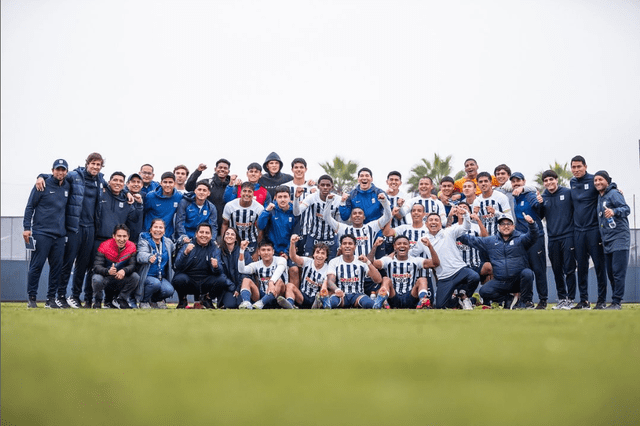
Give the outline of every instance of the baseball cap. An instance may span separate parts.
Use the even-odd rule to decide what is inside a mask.
[[[140,179],[141,180],[142,180],[141,176],[137,173],[134,173],[132,174],[128,177],[127,182],[131,181],[131,179],[136,178]]]
[[[515,172],[510,176],[510,180],[514,179],[515,178],[522,179],[520,180],[525,180],[525,178],[523,174],[519,172]]]
[[[61,167],[67,170],[68,170],[68,164],[66,160],[62,159],[56,159],[53,164],[52,169],[60,168]]]

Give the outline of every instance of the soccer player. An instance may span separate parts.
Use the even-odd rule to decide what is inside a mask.
[[[487,279],[491,279],[491,265],[478,249],[468,246],[460,241],[458,237],[457,245],[463,260],[469,267],[480,275],[482,283]],[[477,237],[487,237],[488,233],[477,214],[472,213],[469,205],[465,201],[458,203],[458,211],[463,211],[469,215],[471,222],[470,227],[466,232],[467,235],[471,235]],[[458,225],[463,226],[464,219],[462,215],[458,219]]]
[[[461,307],[466,310],[473,309],[470,297],[478,286],[481,278],[478,273],[467,266],[463,259],[455,241],[469,230],[471,225],[469,214],[457,206],[453,208],[455,216],[463,217],[463,224],[450,227],[443,228],[440,216],[436,213],[429,214],[427,218],[427,226],[430,233],[420,241],[425,248],[426,244],[425,239],[429,241],[439,258],[439,265],[435,268],[437,279],[435,308],[439,309]],[[426,251],[423,247],[421,251]]]
[[[285,184],[293,179],[291,175],[281,172],[283,164],[279,156],[276,152],[271,152],[266,158],[263,164],[263,166],[265,173],[260,177],[259,182],[269,193],[271,197],[275,197],[275,191],[278,186]]]
[[[214,174],[211,179],[209,179],[210,190],[211,192],[208,200],[215,205],[217,213],[217,229],[221,229],[222,223],[222,216],[225,204],[224,197],[226,187],[230,184],[229,170],[231,165],[229,161],[221,157],[216,163]],[[186,191],[194,191],[201,175],[203,171],[207,169],[206,163],[201,163],[193,173],[189,177],[185,185]]]
[[[468,158],[464,163],[464,166],[466,175],[463,177],[455,181],[454,185],[454,189],[458,192],[462,192],[462,187],[464,183],[468,180],[470,180],[477,184],[480,184],[477,180],[478,176],[478,170],[479,168],[476,160],[472,158]],[[489,175],[492,186],[500,186],[496,178]],[[476,195],[480,195],[481,188],[478,186],[476,190]]]
[[[187,167],[181,164],[174,168],[173,172],[175,176],[175,190],[183,194],[187,192],[187,189],[185,188],[185,184],[189,175],[189,171]]]
[[[511,209],[506,195],[493,190],[490,173],[484,172],[478,173],[478,185],[482,193],[477,197],[473,203],[473,211],[478,214],[489,234],[494,235],[498,233],[498,229],[496,216],[505,215],[511,216]]]
[[[611,182],[611,178],[607,172],[603,170],[596,172],[594,179],[594,185],[599,194],[597,206],[599,229],[602,240],[607,272],[612,289],[612,303],[605,309],[614,310],[621,310],[621,302],[624,296],[626,274],[628,265],[630,241],[630,233],[628,219],[630,208],[626,203],[624,197],[617,189],[616,184]]]
[[[241,198],[233,200],[226,204],[223,213],[223,224],[220,234],[224,235],[229,227],[234,228],[239,235],[241,240],[247,240],[249,244],[246,250],[251,253],[254,261],[257,260],[258,254],[255,249],[259,242],[262,238],[262,234],[258,232],[257,225],[258,218],[264,209],[263,206],[254,199],[254,184],[250,182],[243,182],[241,190]]]
[[[441,201],[445,208],[446,215],[449,216],[450,211],[453,206],[457,205],[460,200],[460,194],[454,194],[454,182],[453,178],[449,176],[446,176],[441,179],[440,184],[440,189],[439,200]],[[475,194],[475,184],[474,186],[474,196]],[[464,189],[464,183],[463,185],[463,191]]]
[[[93,292],[100,295],[105,289],[116,296],[111,303],[105,304],[105,308],[131,309],[128,299],[139,283],[139,276],[136,272],[136,245],[129,240],[129,228],[122,223],[114,227],[112,238],[104,242],[99,246],[94,263],[92,279]],[[93,308],[101,308],[96,303]]]
[[[257,221],[257,226],[260,231],[263,231],[265,238],[272,242],[276,255],[288,258],[288,251],[290,239],[294,229],[297,225],[298,219],[294,214],[290,196],[290,192],[288,187],[281,185],[275,189],[275,198],[276,204],[270,203],[260,214]]]
[[[411,206],[411,211],[409,215],[411,219],[411,224],[400,225],[394,228],[392,228],[394,240],[394,251],[395,249],[395,243],[397,236],[404,235],[410,240],[410,254],[413,256],[418,256],[416,249],[416,245],[429,231],[425,223],[426,212],[424,204],[416,203]]]
[[[171,283],[178,295],[179,302],[176,308],[183,309],[188,306],[187,295],[193,294],[195,300],[199,300],[204,309],[215,309],[212,299],[220,297],[224,292],[234,288],[234,284],[227,278],[223,271],[220,250],[212,239],[212,226],[206,222],[202,222],[197,228],[194,242],[188,243],[184,249],[178,250],[175,261],[175,268],[176,272]]]
[[[390,224],[392,228],[408,223],[403,214],[400,209],[408,198],[407,194],[400,190],[400,186],[402,185],[402,177],[399,171],[392,171],[388,174],[386,182],[388,186],[386,193],[389,200],[392,213],[397,206],[397,213],[393,215]]]
[[[37,308],[36,299],[39,281],[44,264],[48,259],[50,268],[49,275],[47,297],[45,308],[68,308],[64,292],[67,288],[60,280],[63,261],[66,231],[65,222],[66,217],[65,212],[69,197],[70,185],[66,180],[68,165],[65,159],[60,159],[53,162],[51,177],[47,178],[47,191],[38,191],[34,186],[26,206],[23,221],[24,230],[23,235],[26,245],[32,239],[35,245],[30,261],[27,281],[28,303],[27,308]]]
[[[358,307],[366,309],[372,309],[374,301],[364,294],[364,283],[366,277],[370,277],[375,284],[379,285],[382,280],[380,273],[364,254],[355,259],[356,239],[352,234],[345,234],[340,237],[340,249],[342,254],[329,262],[326,280],[323,284],[320,293],[323,300],[323,307],[329,309]],[[329,295],[329,291],[334,293]]]
[[[272,200],[272,196],[259,182],[261,178],[262,167],[258,163],[254,162],[247,167],[247,181],[253,185],[254,196],[257,202],[265,208]],[[224,195],[224,202],[228,203],[233,200],[241,197],[242,185],[242,180],[235,175],[231,175],[229,185],[226,187]]]
[[[174,242],[169,238],[165,237],[165,225],[162,219],[157,218],[152,221],[150,231],[141,233],[138,243],[137,261],[142,267],[140,274],[141,291],[140,298],[140,309],[166,309],[165,299],[173,295],[174,289],[171,283],[174,275],[173,264]]]
[[[372,171],[367,168],[363,168],[358,171],[358,185],[348,194],[343,194],[340,207],[339,206],[340,215],[343,221],[347,221],[351,217],[352,209],[359,208],[364,212],[366,223],[379,219],[384,214],[384,209],[380,201],[380,194],[385,194],[384,191],[376,187],[372,182]]]
[[[426,259],[410,255],[411,242],[406,235],[399,235],[394,238],[394,256],[385,256],[372,262],[375,268],[385,270],[386,274],[382,279],[381,289],[376,297],[373,308],[380,309],[386,299],[392,308],[399,308],[406,309],[417,308],[422,309],[430,306],[430,293],[425,269],[434,268],[440,265],[439,257],[427,238],[424,242],[429,251],[430,257]]]
[[[536,242],[538,235],[538,230],[534,220],[529,216],[525,215],[525,219],[529,225],[528,233],[523,234],[515,230],[515,226],[511,216],[503,215],[498,220],[499,230],[498,234],[485,237],[476,237],[468,235],[459,236],[463,243],[486,252],[492,265],[494,278],[486,283],[480,288],[479,292],[484,301],[505,302],[505,308],[510,309],[518,302],[517,307],[527,309],[533,309],[532,294],[534,275],[533,271],[529,268],[528,261],[527,249]]]
[[[420,179],[418,188],[419,192],[418,196],[408,200],[404,205],[403,213],[406,217],[407,222],[411,221],[410,212],[406,209],[411,209],[416,204],[420,204],[424,206],[425,216],[431,213],[436,213],[440,215],[443,226],[446,226],[447,220],[447,214],[444,206],[441,201],[434,196],[432,192],[433,190],[433,182],[431,177],[425,176]]]
[[[240,247],[240,254],[238,260],[238,270],[241,274],[252,275],[252,278],[244,278],[242,284],[240,294],[242,302],[239,306],[240,309],[258,309],[269,308],[277,306],[277,297],[285,295],[285,284],[288,280],[287,271],[287,261],[282,257],[274,256],[274,251],[273,244],[269,241],[265,240],[260,242],[258,249],[261,260],[246,265],[244,258],[244,253],[249,245],[249,241],[243,240]]]
[[[197,183],[194,191],[184,194],[182,199],[179,204],[176,214],[176,234],[179,245],[187,243],[191,241],[195,235],[198,224],[205,222],[210,224],[212,231],[212,237],[215,241],[218,235],[217,218],[217,213],[215,205],[208,200],[210,193],[210,188],[209,184],[206,180],[202,180]]]
[[[536,194],[537,193],[529,192],[518,192],[519,195],[514,197],[514,216],[516,220],[516,229],[522,233],[526,233],[528,228],[527,224],[522,218],[524,213],[533,218],[538,228],[538,239],[528,250],[529,264],[535,275],[536,285],[536,289],[538,293],[539,302],[535,309],[546,309],[548,296],[548,287],[546,275],[546,253],[544,241],[544,228],[542,224],[540,213],[540,204],[537,199]],[[514,190],[525,187],[526,181],[523,174],[519,172],[514,172],[510,178]]]
[[[548,238],[548,254],[554,275],[558,299],[558,303],[553,309],[569,310],[574,306],[573,301],[576,294],[576,270],[573,215],[573,207],[570,188],[558,186],[558,174],[552,170],[548,170],[542,173],[543,184],[546,188],[542,195],[538,194],[537,199],[540,204],[541,217],[545,218]]]
[[[144,203],[144,229],[150,229],[152,220],[156,218],[161,218],[165,222],[166,228],[166,236],[175,240],[176,239],[174,221],[178,206],[184,195],[175,190],[175,175],[171,172],[162,173],[160,186],[155,191],[147,193]]]
[[[477,186],[474,181],[469,180],[463,183],[462,188],[462,196],[459,200],[466,202],[472,207],[477,197],[476,192]]]
[[[328,267],[327,263],[328,247],[324,244],[319,244],[314,247],[313,253],[311,258],[297,255],[296,244],[300,237],[295,234],[291,236],[289,250],[289,256],[292,262],[296,264],[301,271],[299,283],[290,282],[286,284],[285,292],[285,296],[278,296],[277,303],[282,307],[289,310],[295,306],[302,308],[316,308],[321,307],[320,301],[317,297],[319,291],[326,278]]]
[[[589,256],[592,259],[597,279],[598,296],[596,306],[600,309],[605,307],[605,299],[607,287],[604,255],[601,236],[598,228],[597,205],[599,193],[593,184],[594,176],[588,173],[586,161],[583,157],[578,155],[571,159],[571,170],[574,177],[570,180],[571,196],[573,205],[574,233],[575,252],[577,265],[577,277],[580,300],[572,309],[591,309],[588,297]]]
[[[291,200],[297,199],[298,203],[300,202],[310,194],[317,191],[314,181],[306,179],[307,165],[306,161],[302,158],[295,158],[291,164],[293,176],[293,180],[289,181],[283,185],[290,189],[290,196]],[[297,215],[299,218],[293,232],[301,237],[297,244],[298,244],[298,249],[302,254],[305,248],[307,235],[302,233],[301,229],[302,225],[310,221],[311,210],[306,210],[303,214],[298,213]]]

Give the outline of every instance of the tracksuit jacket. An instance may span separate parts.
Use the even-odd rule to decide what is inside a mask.
[[[569,237],[573,237],[574,228],[573,215],[573,206],[570,189],[565,187],[559,187],[553,194],[546,190],[542,193],[543,201],[540,211],[542,218],[546,218],[547,232],[549,241],[555,241],[564,239]]]
[[[594,175],[586,173],[582,178],[578,179],[574,177],[570,180],[571,194],[574,211],[574,229],[578,232],[582,232],[598,228],[598,221],[596,209],[599,194],[594,185]]]
[[[284,253],[288,253],[291,235],[295,226],[298,222],[300,216],[295,216],[293,212],[293,204],[289,202],[289,209],[285,211],[280,208],[276,203],[272,211],[263,210],[257,221],[258,229],[263,230],[266,228],[265,237],[274,244],[274,250],[277,255]]]
[[[516,230],[522,233],[526,233],[528,230],[528,224],[524,218],[523,213],[532,217],[538,227],[538,236],[544,238],[544,230],[541,219],[540,212],[540,206],[535,192],[520,193],[517,197],[514,197],[514,217],[516,221]]]
[[[351,215],[352,209],[357,207],[363,209],[365,216],[365,224],[378,219],[383,216],[383,207],[377,197],[381,193],[386,193],[371,183],[371,187],[365,191],[361,190],[359,184],[350,192],[349,197],[345,202],[345,205],[340,205],[339,209],[341,217],[343,221],[348,221]]]
[[[616,251],[629,250],[630,246],[630,233],[628,219],[627,217],[630,213],[630,208],[626,203],[622,194],[618,191],[616,183],[611,183],[605,190],[604,194],[598,196],[597,211],[598,224],[603,244],[603,249],[605,253],[610,253]],[[616,224],[615,228],[610,227],[607,219],[604,215],[604,203],[606,203],[606,208],[613,210],[614,214],[613,218]]]
[[[210,223],[212,229],[212,237],[215,241],[218,233],[217,214],[217,210],[214,204],[206,199],[201,209],[197,206],[194,193],[191,192],[184,195],[178,206],[175,223],[177,239],[181,240],[184,235],[191,239],[195,236],[196,230],[198,225],[204,222]]]
[[[52,176],[45,180],[46,186],[45,191],[37,191],[34,187],[32,190],[24,212],[23,225],[25,231],[31,230],[33,234],[40,234],[51,237],[58,238],[66,235],[66,216],[65,211],[69,197],[70,185],[65,179],[60,186],[59,181]]]
[[[173,194],[168,197],[163,194],[162,187],[158,187],[155,191],[148,193],[145,199],[144,208],[144,225],[143,230],[148,231],[154,218],[160,218],[164,220],[165,224],[165,236],[174,239],[174,219],[179,203],[184,195],[174,189]]]
[[[105,186],[102,190],[99,199],[99,209],[100,213],[96,225],[96,238],[105,240],[112,237],[114,228],[117,224],[126,224],[130,231],[130,241],[137,241],[137,235],[134,236],[131,231],[143,213],[143,205],[140,203],[129,204],[124,192],[120,192],[117,196],[113,194],[109,186]]]
[[[188,255],[185,255],[185,249],[183,248],[178,251],[175,262],[175,268],[176,272],[180,272],[192,277],[202,278],[209,275],[218,276],[222,276],[227,282],[227,286],[229,290],[235,288],[235,284],[225,276],[222,267],[221,253],[219,248],[214,243],[212,239],[206,246],[202,246],[194,241],[194,247]],[[214,268],[211,264],[211,258],[217,259],[218,267]]]
[[[222,213],[224,209],[225,203],[224,197],[225,191],[230,182],[230,176],[228,176],[222,181],[215,173],[212,178],[208,180],[211,188],[211,193],[208,200],[215,205],[218,217],[217,221],[218,229],[220,229],[222,224]],[[188,191],[195,191],[197,183],[202,172],[196,169],[189,177],[185,185],[185,189]]]

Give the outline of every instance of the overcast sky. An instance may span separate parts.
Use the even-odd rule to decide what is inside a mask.
[[[250,161],[262,162],[271,151],[279,152],[288,171],[293,157],[306,157],[310,177],[317,178],[322,171],[318,164],[339,155],[373,169],[375,183],[383,188],[387,172],[396,168],[405,176],[423,158],[451,155],[457,172],[467,157],[477,158],[481,170],[491,170],[502,162],[533,180],[534,174],[556,161],[563,163],[578,153],[586,157],[590,173],[605,168],[624,191],[629,206],[640,191],[639,152],[640,122],[640,2],[616,0],[466,1],[359,0],[321,1],[162,1],[2,0],[1,5],[1,63],[2,215],[21,216],[37,173],[48,172],[54,159],[64,157],[73,168],[83,164],[88,153],[98,151],[106,157],[106,176],[119,169],[128,175],[148,161],[156,167],[156,176],[182,162],[192,169],[202,161],[211,167],[204,173],[208,178],[218,157],[229,158],[234,172],[243,176]]]

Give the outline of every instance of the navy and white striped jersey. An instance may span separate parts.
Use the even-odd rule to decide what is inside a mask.
[[[285,258],[275,255],[270,266],[265,266],[262,260],[245,265],[243,261],[238,260],[238,271],[243,274],[252,275],[255,280],[259,283],[259,287],[261,291],[266,292],[268,288],[268,282],[271,280],[276,281],[281,278],[285,283],[288,282],[287,263]]]
[[[319,191],[317,191],[297,203],[294,201],[294,214],[301,215],[301,235],[307,235],[313,238],[327,240],[331,239],[335,237],[335,233],[330,225],[326,223],[323,217],[323,212],[325,208],[326,202],[321,200]],[[334,218],[339,215],[339,205],[332,203],[330,199],[331,216]]]
[[[380,259],[389,279],[391,279],[394,290],[400,295],[411,292],[418,278],[426,276],[423,266],[425,259],[409,256],[407,260],[400,260],[395,257],[384,256]]]
[[[447,215],[446,210],[443,203],[439,199],[426,198],[422,198],[420,195],[409,200],[404,204],[403,209],[407,223],[411,223],[412,221],[411,214],[410,216],[412,205],[419,204],[424,206],[426,215],[425,214],[424,221],[426,222],[428,214],[432,213],[436,213],[440,216],[441,220],[443,226],[446,226],[447,220]]]
[[[480,256],[479,250],[471,247],[462,243],[458,238],[456,244],[460,252],[465,263],[470,267],[475,269],[481,266],[482,262]],[[466,232],[466,234],[478,237],[480,237],[480,230],[479,226],[475,223],[471,223],[471,229]]]
[[[398,194],[392,196],[392,195],[387,194],[390,203],[390,207],[392,211],[397,205],[399,199],[403,199],[406,202],[408,199],[408,195],[401,191],[399,191]],[[394,215],[391,220],[391,227],[394,228],[401,225],[407,224],[407,220],[404,216],[400,219],[397,219]]]
[[[322,268],[320,270],[316,269],[313,258],[305,257],[301,257],[304,263],[301,270],[300,279],[300,291],[311,298],[315,297],[324,282],[325,281],[328,269],[328,264],[324,263]]]
[[[336,286],[346,294],[363,294],[365,277],[368,276],[368,265],[355,258],[351,263],[344,261],[343,256],[340,256],[333,259],[329,262],[327,274],[336,276]]]
[[[506,195],[500,192],[494,190],[489,198],[484,198],[483,194],[477,196],[473,204],[473,208],[480,207],[478,214],[489,235],[496,235],[498,232],[498,224],[494,216],[500,216],[501,213],[509,216],[513,218],[509,201]],[[495,210],[495,214],[491,213],[487,210],[487,207],[491,207]]]
[[[410,256],[420,256],[416,249],[416,245],[418,241],[429,233],[426,224],[419,228],[414,228],[412,224],[406,224],[394,228],[396,235],[403,235],[409,238],[411,247],[410,252]]]
[[[229,226],[237,231],[241,240],[246,240],[252,242],[256,242],[257,240],[258,230],[256,226],[257,219],[264,209],[265,208],[254,199],[250,207],[242,207],[240,204],[240,198],[231,201],[226,204],[223,213],[223,219],[229,220]]]

